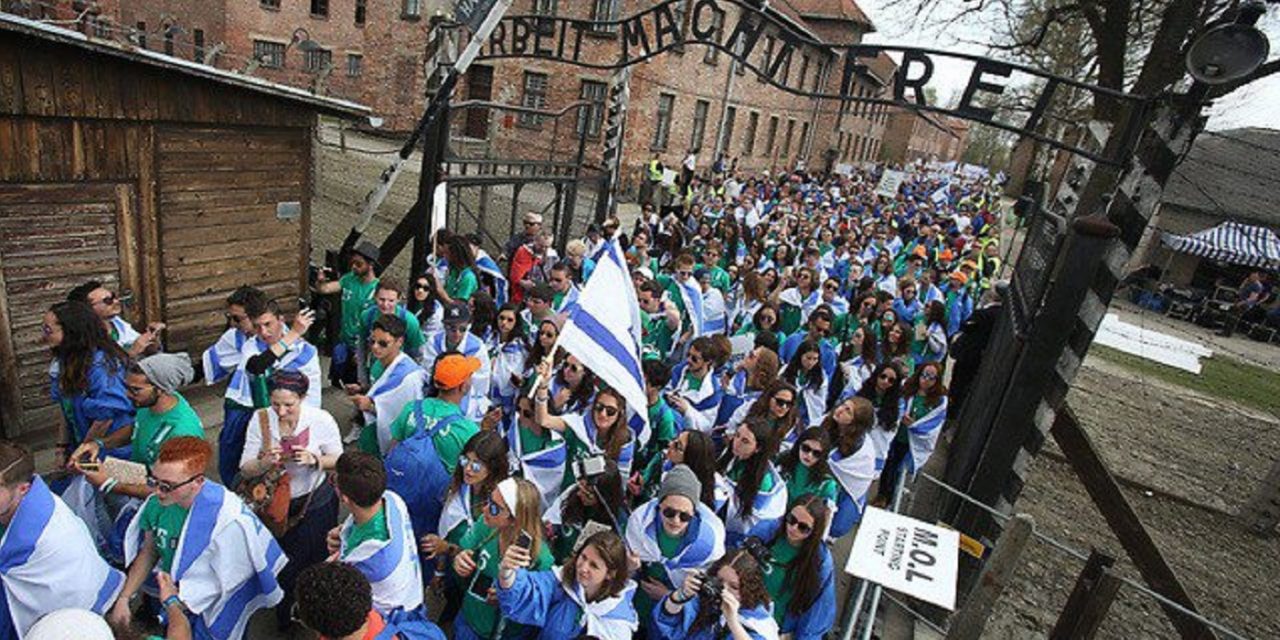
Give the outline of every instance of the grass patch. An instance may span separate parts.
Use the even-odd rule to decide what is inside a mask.
[[[1094,343],[1088,353],[1131,370],[1136,373],[1179,385],[1212,397],[1222,398],[1280,416],[1280,373],[1216,354],[1212,358],[1202,359],[1202,372],[1197,375]]]

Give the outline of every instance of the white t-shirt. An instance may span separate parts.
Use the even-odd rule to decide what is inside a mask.
[[[307,437],[305,449],[316,456],[329,455],[337,456],[343,452],[343,445],[336,421],[328,412],[322,409],[303,404],[297,425],[294,430],[295,439]],[[325,472],[313,467],[296,464],[290,460],[284,465],[290,476],[291,497],[295,498],[306,495],[320,486],[325,480]],[[262,447],[261,427],[256,412],[247,426],[245,444],[240,461],[241,469],[248,462],[256,459]],[[267,409],[272,442],[272,446],[279,447],[280,432],[278,416],[274,410]]]

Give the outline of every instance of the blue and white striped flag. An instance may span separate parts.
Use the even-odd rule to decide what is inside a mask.
[[[642,327],[637,297],[621,248],[616,239],[608,242],[591,276],[584,285],[576,301],[566,309],[567,319],[561,331],[558,344],[624,397],[628,405],[644,422],[642,433],[648,432],[647,403],[640,354]]]
[[[476,251],[475,263],[477,269],[480,273],[492,277],[494,284],[494,301],[499,308],[508,301],[509,291],[508,281],[499,266],[489,254],[481,248]]]

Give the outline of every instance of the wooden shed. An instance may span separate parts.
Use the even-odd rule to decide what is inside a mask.
[[[189,350],[195,358],[224,329],[223,300],[239,284],[254,284],[282,301],[294,301],[305,284],[309,248],[315,129],[318,113],[353,118],[368,116],[366,107],[206,66],[0,13],[0,379],[0,425],[5,436],[34,442],[55,436],[60,421],[48,397],[48,350],[41,342],[41,315],[78,283],[97,278],[132,300],[124,315],[138,327],[155,320],[167,323],[166,350]]]

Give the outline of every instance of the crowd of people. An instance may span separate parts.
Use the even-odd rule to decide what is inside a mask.
[[[851,536],[868,504],[886,505],[899,482],[926,463],[947,418],[963,400],[963,380],[945,370],[990,295],[999,270],[998,187],[992,181],[912,165],[894,196],[876,194],[881,166],[844,175],[804,172],[751,176],[719,167],[708,176],[684,176],[681,199],[645,210],[630,229],[612,217],[557,252],[539,214],[525,214],[522,228],[495,258],[465,235],[439,231],[429,272],[414,277],[411,292],[379,276],[379,251],[367,242],[354,248],[345,274],[321,274],[313,292],[341,298],[326,380],[306,307],[289,317],[258,288],[242,286],[225,299],[226,330],[199,360],[162,350],[162,324],[137,332],[123,318],[119,297],[99,282],[85,283],[43,314],[43,333],[51,352],[50,389],[67,426],[55,473],[38,475],[30,451],[0,440],[0,576],[5,592],[2,637],[32,637],[45,620],[78,620],[77,637],[242,638],[259,609],[272,608],[277,629],[304,628],[327,638],[483,638],[656,638],[819,639],[834,628],[837,541]],[[632,277],[638,309],[646,406],[635,406],[557,341],[601,255],[620,250]],[[204,439],[217,417],[197,414],[181,391],[200,379],[226,388],[217,443]],[[325,384],[340,388],[351,406],[337,418],[320,405]]]

